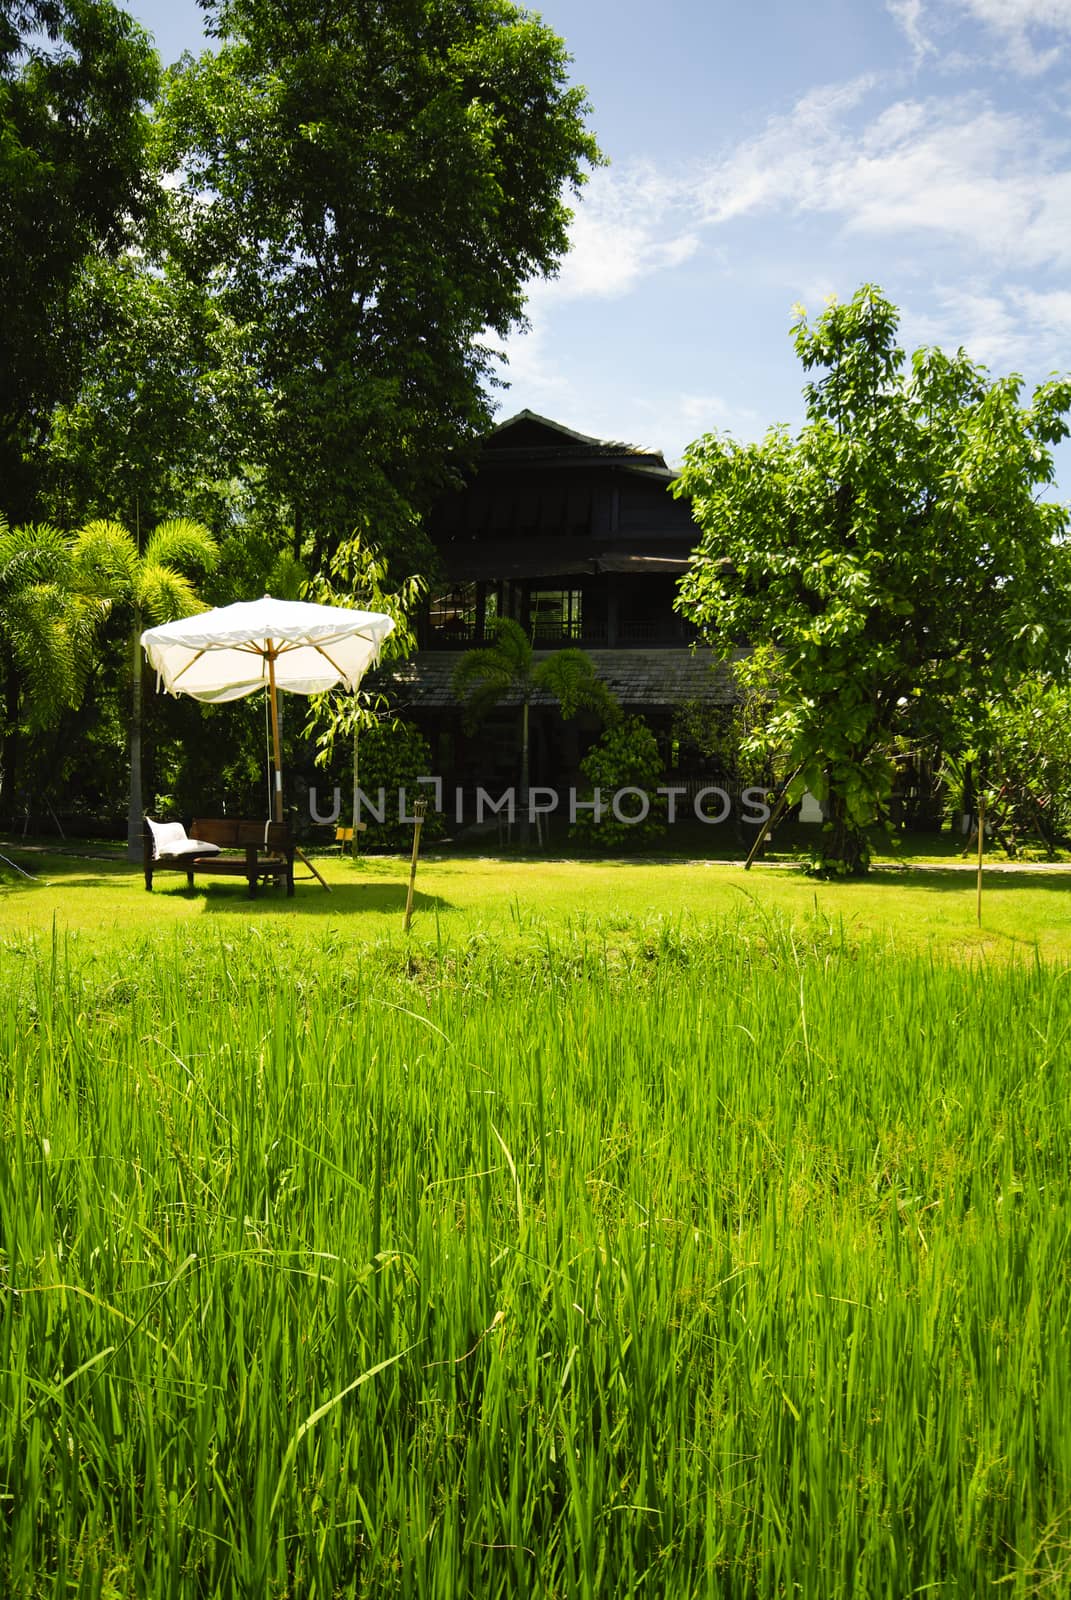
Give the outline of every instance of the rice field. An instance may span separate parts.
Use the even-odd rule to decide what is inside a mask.
[[[0,1594],[20,1596],[281,1597],[755,1597],[1060,1596],[1071,1592],[1071,1215],[1069,1202],[1071,971],[1058,961],[958,962],[747,908],[704,927],[663,919],[592,930],[519,923],[510,942],[475,932],[353,944],[250,920],[191,923],[102,951],[63,934],[0,940]]]

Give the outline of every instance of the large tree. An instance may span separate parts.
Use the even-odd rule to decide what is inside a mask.
[[[145,173],[146,102],[157,91],[159,62],[144,32],[111,0],[0,0],[0,318],[0,492],[7,517],[17,522],[35,515],[35,452],[54,402],[74,392],[80,365],[77,331],[68,313],[71,290],[87,256],[119,254],[151,206],[153,188]]]
[[[801,311],[793,334],[803,368],[818,375],[805,385],[806,423],[796,435],[779,426],[754,445],[711,434],[689,446],[677,491],[690,496],[703,537],[677,604],[725,654],[747,641],[772,641],[779,654],[779,693],[768,727],[800,769],[793,793],[809,788],[822,800],[828,817],[821,864],[828,871],[857,873],[868,866],[864,828],[882,815],[892,780],[891,745],[902,730],[939,735],[950,726],[956,700],[992,698],[1036,665],[1065,673],[1071,632],[1071,562],[1067,508],[1042,497],[1054,476],[1052,446],[1068,434],[1071,381],[1050,381],[1024,406],[1018,376],[994,379],[965,355],[920,348],[908,362],[897,344],[898,312],[877,288],[865,285],[847,304],[832,303],[812,326]]]
[[[363,516],[375,516],[378,538],[406,524],[440,483],[448,453],[487,424],[486,384],[495,368],[485,335],[503,336],[522,320],[527,281],[553,272],[567,245],[566,190],[577,189],[599,150],[586,128],[584,91],[568,85],[564,45],[537,17],[501,0],[206,0],[209,27],[220,47],[172,73],[160,117],[160,160],[175,174],[186,209],[170,243],[189,271],[208,281],[249,337],[249,352],[271,397],[273,424],[263,444],[263,463],[274,491],[291,505],[297,529],[315,533],[314,559],[350,533]]]

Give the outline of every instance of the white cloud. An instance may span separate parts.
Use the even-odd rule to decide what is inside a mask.
[[[945,32],[954,21],[967,19],[982,26],[993,38],[1003,63],[1022,75],[1035,76],[1048,70],[1063,57],[1065,42],[1062,36],[1071,33],[1071,0],[886,0],[886,8],[902,29],[914,52],[916,64],[925,56],[936,52],[932,31]]]
[[[886,0],[886,8],[902,29],[912,49],[917,66],[927,55],[934,53],[935,48],[924,27],[924,0]]]
[[[674,269],[698,255],[683,295],[705,271],[710,305],[720,303],[719,286],[740,273],[786,293],[785,301],[799,297],[814,308],[834,289],[844,292],[846,263],[884,283],[898,279],[903,343],[961,347],[995,371],[1022,370],[1036,378],[1071,365],[1071,289],[1063,289],[1071,258],[1071,139],[1057,119],[1042,124],[1042,109],[1000,109],[981,95],[893,99],[877,77],[808,92],[793,108],[703,166],[635,167],[596,175],[577,211],[573,249],[558,279],[533,285],[529,306],[531,332],[507,341],[509,393],[502,414],[523,405],[575,423],[584,432],[658,446],[676,463],[686,442],[714,427],[740,438],[758,438],[769,420],[704,390],[705,378],[692,376],[695,391],[676,388],[667,371],[647,389],[632,390],[633,363],[627,357],[629,319],[674,314]],[[598,327],[601,339],[584,365],[562,356],[585,345]]]
[[[602,168],[592,176],[577,207],[571,229],[571,248],[553,288],[554,297],[617,297],[630,291],[641,279],[686,261],[698,249],[698,237],[687,227],[681,227],[676,212],[679,195],[652,166],[640,166],[611,171]]]
[[[1064,266],[1071,262],[1071,150],[1042,137],[1027,116],[995,110],[972,97],[948,101],[902,101],[889,106],[859,129],[844,114],[855,107],[855,93],[840,100],[828,93],[807,96],[788,115],[772,119],[763,132],[714,165],[697,188],[696,202],[706,223],[720,225],[751,213],[816,214],[838,217],[844,230],[876,236],[930,234],[1021,266]]]
[[[935,284],[930,310],[904,309],[902,332],[906,345],[934,344],[951,351],[963,347],[973,359],[997,372],[1027,371],[1033,384],[1051,372],[1071,368],[1071,290],[1048,291],[1018,284],[995,285],[973,280],[965,282]]]

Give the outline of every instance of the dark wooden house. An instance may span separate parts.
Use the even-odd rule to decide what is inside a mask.
[[[413,659],[380,678],[388,684],[402,714],[422,727],[446,782],[512,781],[516,774],[517,717],[509,703],[475,735],[466,735],[450,679],[463,651],[493,640],[496,618],[511,616],[527,630],[537,653],[574,645],[585,650],[627,714],[642,714],[660,739],[668,772],[674,764],[673,713],[684,701],[730,702],[729,674],[718,670],[709,651],[694,651],[695,632],[673,609],[676,587],[699,537],[688,502],[672,496],[674,475],[660,452],[592,438],[524,410],[489,434],[463,487],[443,497],[429,519],[429,533],[441,559],[443,579],[419,625],[420,650]],[[551,701],[533,702],[533,783],[564,786],[575,779],[578,760],[599,729],[593,720],[564,723]]]

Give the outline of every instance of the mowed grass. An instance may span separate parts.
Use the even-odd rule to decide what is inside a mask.
[[[720,869],[428,862],[412,938],[400,935],[406,868],[333,864],[336,890],[247,903],[239,885],[145,895],[135,879],[85,866],[7,897],[0,909],[0,1223],[0,1592],[17,1596],[590,1596],[1019,1597],[1071,1593],[1071,1206],[1069,1202],[1071,985],[1062,897],[1051,887],[994,888],[1005,926],[973,939],[973,887],[825,889],[784,874]]]
[[[1058,960],[1071,958],[1071,867],[1011,871],[995,857],[985,874],[981,928],[977,921],[975,878],[970,868],[945,862],[905,869],[885,866],[860,883],[818,883],[796,867],[759,864],[746,874],[738,862],[477,858],[429,854],[418,865],[413,930],[418,941],[482,936],[505,942],[534,929],[584,939],[636,921],[697,931],[746,910],[785,919],[834,923],[853,938],[871,935],[908,947],[998,959],[1024,952]],[[181,874],[162,874],[147,895],[139,870],[116,861],[26,854],[18,858],[36,874],[31,884],[0,867],[0,938],[48,934],[53,924],[101,949],[124,948],[134,936],[169,936],[199,923],[232,928],[265,924],[313,944],[395,940],[401,933],[410,863],[399,858],[317,859],[332,892],[306,877],[290,901],[279,890],[267,890],[251,901],[241,879],[202,880],[190,893]]]

